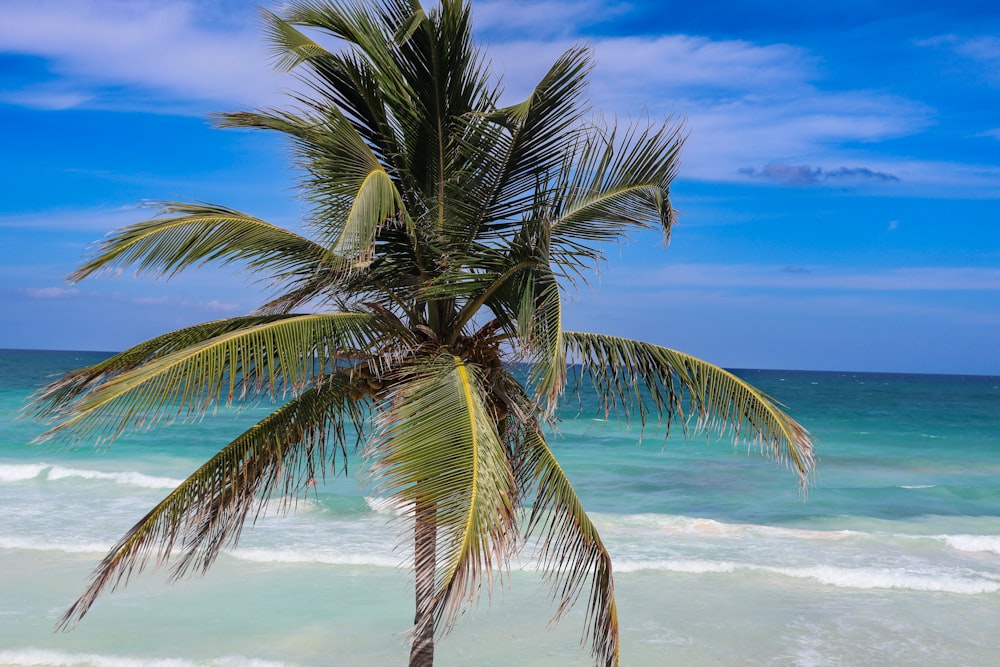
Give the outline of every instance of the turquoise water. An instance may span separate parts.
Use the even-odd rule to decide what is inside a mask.
[[[554,447],[614,556],[623,641],[622,665],[845,665],[995,665],[1000,646],[995,627],[1000,616],[1000,378],[759,371],[738,372],[785,404],[818,439],[818,471],[805,501],[799,497],[793,474],[730,443],[697,437],[688,442],[650,427],[639,444],[639,430],[595,419],[590,396],[564,413]],[[412,576],[391,513],[354,478],[327,479],[287,517],[270,511],[203,577],[168,585],[164,572],[145,572],[125,589],[102,598],[75,631],[55,635],[52,625],[86,584],[88,574],[117,538],[219,446],[267,411],[268,406],[221,410],[216,418],[121,439],[107,450],[28,445],[40,426],[15,418],[26,397],[51,374],[99,360],[94,353],[0,351],[0,665],[93,665],[101,667],[219,665],[403,665],[407,656],[406,633],[412,618]],[[584,665],[581,609],[549,629],[550,611],[539,575],[528,563],[513,566],[507,586],[479,605],[438,647],[439,665]]]

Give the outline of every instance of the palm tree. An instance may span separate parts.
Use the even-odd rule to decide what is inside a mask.
[[[587,48],[571,48],[555,62],[523,103],[499,106],[500,88],[472,38],[469,6],[451,0],[426,12],[416,0],[382,0],[374,7],[350,0],[292,0],[278,15],[262,12],[280,69],[296,71],[304,85],[293,108],[222,114],[219,126],[274,130],[288,137],[301,174],[301,195],[310,207],[304,236],[238,211],[202,203],[165,203],[161,216],[116,230],[70,278],[129,267],[163,277],[206,262],[239,263],[272,282],[273,292],[255,314],[188,327],[146,341],[93,366],[71,372],[39,392],[32,408],[52,426],[43,436],[109,441],[125,431],[173,418],[199,417],[220,403],[264,396],[288,399],[212,457],[126,533],[95,570],[91,584],[60,621],[64,629],[79,621],[101,592],[174,555],[174,576],[206,569],[269,497],[294,498],[325,473],[345,463],[348,446],[361,446],[371,478],[404,510],[413,537],[416,608],[410,666],[432,665],[434,641],[529,539],[552,587],[557,619],[584,593],[587,600],[587,640],[597,665],[618,665],[619,643],[611,558],[545,439],[560,397],[592,384],[607,411],[640,421],[713,427],[759,444],[761,452],[791,465],[803,485],[813,463],[808,433],[758,390],[724,370],[677,351],[638,341],[562,329],[563,294],[586,279],[603,258],[600,247],[638,229],[659,229],[668,239],[674,218],[668,195],[683,138],[677,124],[637,124],[624,128],[590,121],[583,94],[591,62]],[[332,52],[309,36],[334,37],[340,46]]]

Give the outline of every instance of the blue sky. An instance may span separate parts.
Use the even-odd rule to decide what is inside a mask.
[[[993,2],[904,1],[817,3],[752,0],[704,3],[552,1],[530,2],[473,1],[476,30],[512,100],[522,96],[563,49],[582,41],[592,45],[596,62],[591,88],[594,109],[609,117],[682,118],[690,134],[672,196],[682,216],[668,249],[646,235],[608,253],[611,263],[566,308],[567,327],[636,337],[683,350],[729,367],[1000,374],[1000,36],[1000,12]],[[206,114],[281,103],[293,81],[270,70],[253,3],[234,0],[7,0],[0,4],[0,183],[0,347],[116,350],[175,327],[252,311],[263,293],[236,270],[205,269],[164,282],[121,275],[69,285],[62,278],[81,262],[88,246],[112,228],[148,217],[141,205],[151,200],[207,200],[297,228],[300,214],[283,145],[272,135],[211,129]]]

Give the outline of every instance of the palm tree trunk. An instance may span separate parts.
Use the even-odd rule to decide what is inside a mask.
[[[409,667],[432,667],[434,658],[434,609],[436,533],[435,508],[431,504],[418,502],[415,509],[415,526],[414,530],[415,548],[414,558],[415,570],[415,595],[416,609]]]

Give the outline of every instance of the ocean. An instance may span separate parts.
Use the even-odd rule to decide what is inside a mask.
[[[614,558],[624,666],[991,666],[1000,656],[1000,378],[754,370],[736,372],[779,400],[816,436],[818,469],[803,499],[792,473],[723,438],[669,436],[598,418],[591,395],[567,403],[553,446]],[[357,477],[330,477],[302,499],[288,516],[269,511],[202,577],[170,583],[165,570],[145,571],[125,588],[103,597],[71,633],[53,633],[58,618],[83,590],[95,565],[123,532],[217,449],[270,409],[268,405],[221,409],[216,417],[125,437],[106,449],[29,444],[42,427],[17,416],[26,398],[52,374],[98,361],[101,353],[0,351],[0,664],[103,667],[224,665],[369,667],[407,664],[407,630],[412,621],[412,571],[392,513]],[[550,627],[551,606],[540,573],[525,558],[437,645],[438,666],[576,666],[590,664],[581,640],[583,608]]]

